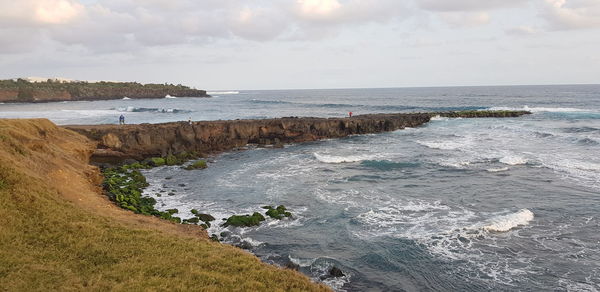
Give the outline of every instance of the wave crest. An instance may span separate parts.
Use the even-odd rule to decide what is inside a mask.
[[[360,162],[363,161],[370,159],[371,157],[364,156],[360,155],[338,156],[328,155],[323,154],[313,153],[314,157],[319,161],[325,163],[335,164],[346,163]]]
[[[527,209],[522,209],[515,213],[510,214],[496,217],[490,220],[482,229],[486,231],[497,232],[505,232],[510,230],[516,227],[521,226],[528,225],[534,218],[534,213]]]

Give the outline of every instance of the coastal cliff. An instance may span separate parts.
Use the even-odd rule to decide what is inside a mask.
[[[205,91],[191,88],[183,85],[161,84],[142,84],[134,82],[97,82],[93,83],[83,82],[54,82],[50,80],[46,82],[29,82],[22,79],[16,80],[0,80],[0,102],[42,102],[65,101],[98,100],[122,99],[125,97],[134,99],[143,98],[163,98],[168,95],[175,97],[209,97]]]
[[[137,291],[201,290],[206,291],[330,291],[325,285],[315,284],[298,272],[265,264],[253,255],[234,247],[210,241],[202,228],[195,225],[175,224],[155,217],[139,215],[115,206],[102,192],[99,185],[102,180],[98,168],[89,165],[89,158],[97,145],[83,136],[57,126],[45,119],[25,120],[0,120],[0,222],[0,291],[62,291],[66,290]]]
[[[189,123],[181,122],[158,124],[65,126],[69,129],[84,135],[97,142],[98,146],[92,157],[92,161],[103,163],[116,163],[128,159],[140,160],[156,156],[163,157],[167,155],[185,152],[210,153],[224,151],[251,144],[278,146],[288,143],[296,143],[331,138],[338,138],[358,134],[381,133],[411,127],[417,127],[429,122],[432,117],[439,116],[457,118],[516,117],[529,113],[522,111],[466,111],[458,112],[421,113],[403,114],[375,114],[355,116],[351,118],[301,118],[291,117],[275,119],[248,120],[207,121]]]

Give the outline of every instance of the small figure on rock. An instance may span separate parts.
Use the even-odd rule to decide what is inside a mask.
[[[188,120],[189,125],[192,125],[192,119],[190,116]]]
[[[125,119],[124,115],[120,115],[119,119],[119,123],[120,125],[124,125],[125,123]]]
[[[353,114],[353,112],[349,112],[349,117],[351,118]]]

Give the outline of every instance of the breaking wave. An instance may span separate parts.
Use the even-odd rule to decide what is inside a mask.
[[[372,157],[361,155],[338,156],[329,155],[314,153],[313,152],[314,157],[319,161],[325,163],[334,164],[359,162],[367,160],[372,159]]]
[[[528,163],[528,160],[525,158],[518,156],[514,156],[510,155],[502,158],[498,161],[504,164],[511,165],[523,165]]]
[[[510,230],[519,226],[524,226],[529,224],[534,218],[534,213],[527,209],[521,209],[520,211],[511,214],[499,216],[492,219],[481,228],[486,231],[497,232],[505,232]]]
[[[209,95],[235,95],[241,93],[238,91],[210,91],[206,93]]]
[[[130,106],[126,107],[123,107],[115,109],[120,112],[142,112],[161,113],[188,113],[192,111],[188,110],[184,110],[171,108],[151,108],[137,107]]]

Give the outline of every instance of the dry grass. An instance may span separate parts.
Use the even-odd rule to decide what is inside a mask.
[[[9,291],[54,290],[108,290],[255,291],[327,291],[326,287],[312,283],[304,275],[264,264],[255,257],[234,247],[211,242],[195,227],[171,224],[154,218],[134,214],[115,207],[97,192],[97,170],[86,163],[92,147],[86,139],[72,132],[58,128],[46,120],[0,120],[0,290]]]

